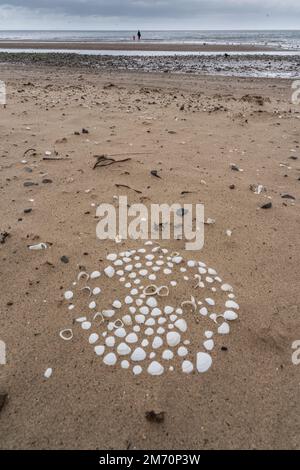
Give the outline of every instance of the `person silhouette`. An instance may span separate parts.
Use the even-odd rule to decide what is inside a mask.
[[[137,33],[138,40],[142,39],[141,38],[141,33],[139,29]]]

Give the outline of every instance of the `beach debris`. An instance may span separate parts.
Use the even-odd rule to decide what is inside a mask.
[[[243,172],[243,169],[241,169],[235,164],[230,164],[230,166],[231,170],[239,172]]]
[[[60,331],[59,335],[63,340],[68,341],[72,339],[73,337],[73,333],[72,329],[66,328],[68,329],[64,329]]]
[[[251,191],[258,195],[261,194],[261,193],[266,191],[266,189],[263,185],[259,184],[250,184],[249,188],[250,188]]]
[[[203,223],[207,225],[211,225],[215,224],[216,220],[211,218],[207,218],[205,222]]]
[[[30,149],[25,150],[23,154],[23,160],[24,160],[26,156],[30,153],[34,154],[33,155],[33,157],[36,153],[36,149],[32,148],[28,148]]]
[[[158,171],[159,170],[151,170],[150,173],[151,175],[160,179],[161,179],[161,176],[159,176]]]
[[[69,258],[67,256],[63,255],[60,259],[62,263],[67,264],[69,263]]]
[[[281,198],[286,199],[294,200],[297,199],[293,196],[287,193],[283,193],[281,196]]]
[[[192,295],[190,301],[184,301],[181,303],[181,307],[190,306],[192,307],[195,312],[197,308],[197,304],[195,299]]]
[[[89,280],[89,276],[90,277],[88,273],[84,271],[82,271],[78,274],[77,279],[78,281],[82,279],[82,278],[86,278],[84,279]]]
[[[272,208],[272,202],[268,202],[263,204],[259,207],[262,209],[268,209]]]
[[[232,231],[229,229],[226,230],[226,235],[229,237],[233,236],[232,235]]]
[[[72,291],[66,291],[64,294],[64,298],[67,300],[71,300],[72,299],[74,295]]]
[[[45,372],[44,371],[44,376],[46,379],[50,378],[53,372],[52,368],[47,368]]]
[[[31,250],[44,250],[48,248],[47,244],[45,243],[38,243],[40,244],[30,245],[27,247]]]
[[[112,157],[110,157],[106,155],[96,155],[93,157],[97,159],[97,160],[93,167],[93,169],[97,168],[98,167],[108,166],[113,164],[118,163],[126,162],[131,160],[131,158],[127,158],[120,160],[116,160]]]
[[[8,395],[5,393],[1,393],[0,396],[0,414],[1,412],[4,407],[7,400]]]
[[[129,189],[133,191],[138,194],[142,194],[142,191],[138,190],[135,189],[130,187],[130,186],[123,184],[116,184],[114,185],[118,188],[122,188]]]
[[[156,411],[153,410],[145,412],[145,416],[148,421],[151,422],[156,423],[160,423],[164,422],[165,416],[165,412],[163,411]]]
[[[5,232],[0,232],[0,244],[4,244],[5,243],[7,238],[11,236],[10,235],[8,232],[4,231]]]

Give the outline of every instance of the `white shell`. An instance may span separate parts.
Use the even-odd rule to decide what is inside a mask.
[[[228,334],[230,330],[229,324],[225,322],[223,322],[218,328],[218,333],[221,334]]]
[[[156,336],[153,341],[152,344],[153,349],[157,349],[163,345],[163,340],[160,338],[162,337]]]
[[[91,322],[87,321],[85,321],[81,323],[81,325],[82,329],[87,330],[91,328]]]
[[[211,351],[214,347],[214,341],[211,339],[209,339],[205,341],[204,342],[203,344],[206,350]]]
[[[132,324],[132,320],[130,315],[124,315],[122,318],[123,323],[128,326]]]
[[[163,359],[166,360],[171,360],[174,356],[173,352],[172,351],[167,349],[168,350],[164,350],[162,356]]]
[[[96,343],[99,338],[99,335],[96,333],[92,333],[89,337],[89,343],[92,344]]]
[[[205,372],[211,367],[212,363],[212,359],[210,355],[208,353],[198,352],[197,355],[197,368],[198,372],[203,373]]]
[[[117,363],[117,358],[115,354],[113,353],[109,353],[104,357],[103,361],[105,364],[110,366],[115,365],[116,361]]]
[[[221,290],[225,292],[231,292],[233,291],[233,287],[231,285],[227,284],[223,284],[221,287]]]
[[[114,333],[115,335],[116,336],[122,338],[126,336],[126,330],[122,327],[118,328],[117,328]]]
[[[149,327],[149,328],[146,329],[144,333],[148,336],[150,336],[154,334],[154,330],[153,329]]]
[[[179,344],[181,338],[179,333],[175,332],[168,332],[166,336],[167,342],[167,344],[171,347],[173,347]]]
[[[70,300],[72,299],[74,294],[73,293],[72,291],[67,291],[64,293],[64,297],[66,300]]]
[[[52,368],[47,368],[45,372],[44,373],[44,377],[48,379],[49,378],[51,377],[53,371]]]
[[[135,349],[131,356],[131,359],[134,361],[141,361],[145,359],[146,357],[146,352],[140,347],[139,347]]]
[[[130,367],[130,363],[126,360],[122,360],[124,361],[121,361],[121,367],[124,369],[128,369]]]
[[[186,347],[182,346],[178,348],[177,352],[178,356],[183,357],[187,355],[188,353],[188,351]]]
[[[104,273],[105,273],[107,277],[111,278],[113,277],[115,273],[115,269],[111,266],[109,266],[104,269]]]
[[[139,375],[142,371],[142,367],[138,365],[137,365],[133,367],[133,371],[134,375]]]
[[[215,301],[211,298],[206,298],[205,301],[210,305],[215,305]]]
[[[146,326],[153,326],[155,323],[155,319],[151,317],[150,319],[149,317],[145,323]]]
[[[226,308],[232,309],[230,308],[237,309],[238,311],[239,307],[239,306],[235,301],[231,300],[227,300],[225,304]]]
[[[238,314],[236,312],[229,310],[228,310],[224,312],[223,316],[225,320],[227,320],[232,321],[237,319],[238,318]]]
[[[96,354],[99,356],[103,355],[105,348],[103,345],[99,345],[94,348]]]
[[[152,361],[154,362],[151,362],[147,370],[147,372],[151,375],[153,375],[157,376],[162,375],[164,371],[164,367],[158,362],[156,361]]]
[[[122,303],[118,300],[115,300],[112,305],[114,308],[120,309],[122,307]]]
[[[191,373],[193,371],[194,367],[192,363],[190,361],[186,360],[184,362],[183,360],[182,367],[182,371],[185,373]]]
[[[165,306],[164,311],[164,313],[168,315],[173,313],[174,309],[172,306]]]
[[[175,326],[182,332],[186,332],[187,330],[187,324],[185,320],[181,318],[179,319],[175,322]]]
[[[130,296],[126,296],[125,299],[125,304],[127,304],[127,305],[132,303],[133,301],[132,297]]]
[[[149,308],[146,306],[144,306],[139,309],[139,310],[143,315],[147,315],[149,312]]]
[[[96,308],[96,303],[97,302],[93,301],[89,303],[89,308],[92,309]]]
[[[157,302],[155,298],[153,297],[149,297],[146,302],[146,303],[149,307],[153,308],[157,306]]]
[[[117,254],[113,253],[112,253],[108,255],[106,259],[110,261],[115,261],[117,258]]]
[[[160,316],[162,312],[161,311],[159,308],[154,308],[151,313],[152,316],[157,317],[155,316]]]
[[[161,327],[160,326],[157,330],[157,334],[161,335],[165,333],[165,329]]]
[[[125,343],[123,342],[119,344],[117,348],[117,353],[120,355],[126,355],[130,353],[131,352],[131,348]]]
[[[110,317],[114,316],[115,312],[114,310],[105,310],[103,311],[102,312],[103,316],[107,318],[112,318]]]
[[[94,294],[92,295],[97,295],[101,293],[101,288],[97,287],[95,287],[92,292]]]
[[[132,333],[128,334],[126,338],[126,342],[130,344],[136,343],[138,341],[138,337],[137,337],[136,333]]]
[[[139,314],[135,316],[135,321],[139,324],[141,324],[145,322],[145,316],[140,314]]]
[[[101,275],[102,274],[98,271],[95,271],[91,273],[90,278],[93,279],[99,278]]]
[[[108,347],[113,347],[115,344],[115,338],[112,336],[110,336],[106,338],[105,342]]]
[[[208,313],[208,311],[206,307],[202,307],[201,309],[200,307],[199,313],[204,316],[206,316]]]

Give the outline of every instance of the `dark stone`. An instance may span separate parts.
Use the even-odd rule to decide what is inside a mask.
[[[233,184],[232,184],[228,187],[231,189],[235,189],[235,185]]]
[[[151,172],[150,172],[152,176],[154,176],[158,178],[162,178],[158,175],[158,171],[156,170],[151,170]]]
[[[89,132],[87,129],[83,128],[82,131],[83,134],[88,134]]]
[[[272,202],[269,202],[264,204],[260,207],[263,209],[268,209],[272,208]]]
[[[32,208],[26,208],[28,209],[24,209],[24,213],[28,213],[32,212]]]
[[[69,258],[67,256],[63,255],[60,259],[62,263],[67,264],[69,263]]]
[[[6,239],[7,238],[11,235],[7,232],[1,232],[0,235],[0,243],[3,244],[5,243]]]
[[[287,193],[285,193],[281,195],[281,198],[286,199],[296,200],[295,199],[295,197]]]
[[[7,394],[3,393],[1,394],[0,395],[0,412],[1,412],[7,400]]]
[[[24,185],[23,183],[24,187],[26,187],[37,186],[38,184],[39,183],[35,183],[31,181],[26,181],[25,183],[24,181]]]
[[[228,351],[228,348],[224,346],[222,346],[221,349],[223,351]]]
[[[148,410],[145,414],[146,419],[151,422],[157,423],[161,423],[163,422],[165,417],[165,413],[163,411],[159,412],[156,412],[153,410],[149,411]]]
[[[42,183],[47,184],[49,184],[53,182],[51,179],[46,178],[42,180]]]

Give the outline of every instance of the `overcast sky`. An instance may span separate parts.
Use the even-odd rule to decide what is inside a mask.
[[[241,29],[245,28],[254,29],[300,29],[300,0],[4,0],[0,0],[0,29],[134,29],[138,28],[147,29]]]

